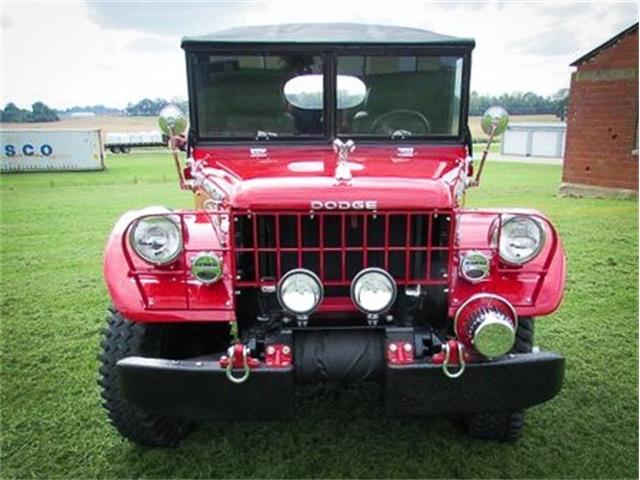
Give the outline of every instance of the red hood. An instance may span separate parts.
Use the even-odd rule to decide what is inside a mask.
[[[466,148],[460,146],[444,147],[415,146],[411,157],[408,152],[389,147],[360,147],[349,156],[349,164],[353,179],[346,181],[340,181],[335,179],[336,155],[330,147],[297,147],[269,146],[265,156],[252,156],[249,148],[194,148],[195,169],[205,175],[228,192],[231,206],[237,209],[264,210],[309,209],[311,201],[377,201],[378,209],[450,208],[456,203],[455,192],[466,153]]]

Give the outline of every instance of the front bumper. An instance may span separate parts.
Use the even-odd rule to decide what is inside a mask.
[[[385,378],[385,407],[388,414],[399,416],[456,413],[504,412],[523,409],[548,401],[557,395],[562,386],[564,375],[564,358],[558,354],[550,352],[524,354],[513,354],[501,359],[485,363],[467,364],[465,371],[461,377],[453,379],[444,376],[441,365],[425,364],[415,364],[403,366],[387,366]]]
[[[247,419],[287,418],[294,414],[295,367],[279,368],[260,367],[252,370],[250,378],[241,385],[231,383],[217,361],[212,359],[171,360],[128,356],[117,363],[122,390],[127,400],[134,405],[148,412],[184,418]],[[400,366],[386,365],[382,377],[386,412],[391,415],[428,415],[450,413],[493,412],[518,410],[544,402],[554,397],[561,389],[564,373],[564,357],[551,352],[512,355],[486,363],[468,364],[465,372],[460,378],[452,379],[445,376],[440,365],[421,363]]]
[[[228,380],[218,361],[209,359],[173,360],[138,357],[127,357],[117,362],[118,373],[125,398],[134,405],[148,412],[184,418],[238,419],[243,418],[252,419],[287,418],[294,414],[294,376],[293,367],[275,369],[262,367],[252,370],[250,377],[244,384],[234,384]]]

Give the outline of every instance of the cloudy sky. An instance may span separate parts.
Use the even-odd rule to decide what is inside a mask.
[[[330,22],[347,21],[416,27],[456,36],[473,37],[477,43],[473,61],[472,90],[495,94],[514,91],[531,91],[547,95],[569,85],[571,69],[569,63],[638,20],[638,2],[634,0],[588,2],[538,1],[483,2],[373,0],[335,1],[331,0],[185,2],[178,3],[103,1],[73,2],[36,2],[1,0],[0,5],[1,37],[1,69],[0,103],[12,101],[25,108],[38,99],[58,108],[98,104],[120,107],[144,97],[186,97],[184,58],[179,45],[181,36],[205,33],[234,26],[295,22]]]

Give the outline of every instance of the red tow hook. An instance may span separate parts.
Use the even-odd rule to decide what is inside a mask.
[[[437,365],[441,364],[445,375],[450,378],[457,378],[462,375],[466,367],[466,363],[473,360],[473,356],[465,350],[463,344],[455,340],[450,340],[442,345],[442,351],[432,356],[432,363]],[[458,365],[458,369],[456,371],[452,371],[449,366],[452,365]]]
[[[273,344],[267,346],[265,350],[265,362],[268,367],[275,368],[285,368],[292,365],[293,359],[291,348],[289,345],[283,344]]]
[[[401,365],[414,363],[415,359],[413,346],[410,342],[400,341],[389,343],[387,347],[387,359],[390,364],[394,364]]]
[[[220,366],[225,369],[227,378],[233,383],[239,384],[244,382],[249,378],[250,374],[251,368],[256,368],[260,366],[260,361],[257,359],[250,356],[250,349],[245,345],[241,343],[236,343],[227,349],[227,355],[222,356],[219,361]],[[233,369],[243,369],[243,374],[237,378],[233,373]]]

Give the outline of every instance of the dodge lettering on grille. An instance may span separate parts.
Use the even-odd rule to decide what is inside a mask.
[[[322,201],[318,200],[311,200],[310,205],[312,210],[376,210],[378,205],[376,200],[357,200],[353,201],[337,200]]]

